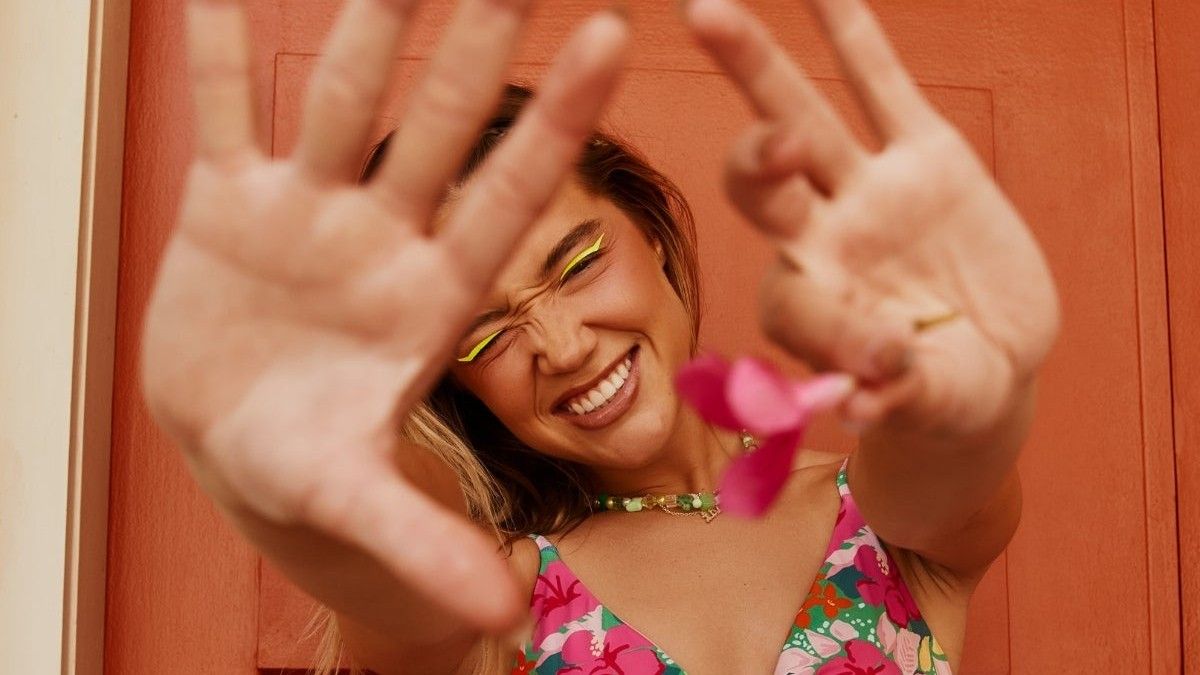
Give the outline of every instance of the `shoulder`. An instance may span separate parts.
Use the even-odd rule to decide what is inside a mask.
[[[810,476],[814,480],[827,479],[832,482],[836,477],[848,455],[837,452],[809,449],[801,449],[796,455],[792,467],[792,473]]]
[[[537,543],[529,537],[521,537],[512,543],[511,551],[507,558],[508,565],[517,582],[520,595],[526,602],[532,596],[540,568],[541,555]]]

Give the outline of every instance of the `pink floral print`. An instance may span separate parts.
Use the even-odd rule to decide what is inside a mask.
[[[850,493],[844,462],[836,480],[842,503],[825,560],[796,616],[780,655],[773,675],[951,675],[948,659],[928,627],[888,550],[861,517]],[[513,675],[686,675],[686,671],[656,644],[611,613],[563,563],[555,546],[541,535],[531,535],[541,549],[541,566],[530,606],[536,621],[533,636],[513,662]]]

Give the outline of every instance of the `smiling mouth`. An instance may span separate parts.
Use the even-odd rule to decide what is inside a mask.
[[[597,428],[611,423],[631,406],[636,393],[639,380],[639,348],[635,346],[584,389],[570,392],[554,408],[555,414],[578,426],[585,428]]]

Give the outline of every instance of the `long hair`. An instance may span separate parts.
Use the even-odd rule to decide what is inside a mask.
[[[415,445],[424,447],[455,470],[472,520],[492,533],[509,553],[514,540],[532,533],[551,534],[569,531],[591,515],[591,477],[583,465],[541,454],[518,440],[480,400],[445,376],[422,402],[413,408],[402,428],[402,435]],[[606,132],[596,131],[587,139],[573,176],[585,190],[618,206],[651,242],[658,242],[664,253],[664,273],[691,318],[693,352],[697,343],[700,319],[699,281],[693,216],[679,189],[632,148]],[[462,186],[496,148],[534,94],[527,86],[508,84],[499,107],[485,127],[451,188]],[[342,647],[333,613],[322,608],[315,621],[325,627],[316,672],[320,675],[331,673],[339,666]],[[391,132],[370,150],[362,174],[363,182],[372,178],[380,167],[395,131]],[[497,660],[505,657],[494,648],[486,650]],[[361,672],[351,665],[351,673]]]

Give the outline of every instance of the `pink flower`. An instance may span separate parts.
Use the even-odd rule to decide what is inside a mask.
[[[536,581],[531,604],[531,609],[535,617],[539,617],[534,636],[534,645],[540,645],[548,633],[556,632],[563,625],[581,618],[596,607],[599,603],[564,564],[559,561],[554,561],[549,563],[544,573],[540,575]]]
[[[865,640],[858,639],[849,641],[844,645],[847,656],[834,658],[817,670],[816,675],[902,675],[900,668],[881,651],[876,646]]]
[[[855,557],[854,566],[865,576],[855,583],[864,600],[874,605],[883,604],[889,619],[901,628],[907,626],[911,618],[920,618],[920,614],[911,596],[901,584],[898,569],[893,565],[886,565],[882,550],[870,545],[863,545],[858,550]],[[887,566],[886,571],[881,565],[881,561]]]
[[[789,647],[781,652],[774,675],[814,675],[814,666],[820,663],[818,659],[805,651],[796,647]]]
[[[791,381],[769,366],[751,358],[742,358],[730,365],[717,356],[699,356],[680,370],[676,378],[677,390],[706,420],[718,426],[733,430],[746,430],[760,439],[760,448],[736,459],[721,479],[721,509],[732,513],[753,517],[761,516],[774,501],[785,483],[809,421],[815,412],[836,406],[853,391],[854,379],[846,374],[823,375],[803,383]]]
[[[559,670],[559,675],[660,675],[666,667],[659,660],[653,647],[644,637],[626,625],[618,625],[605,632],[602,644],[598,644],[593,633],[589,631],[578,631],[572,634],[564,644],[561,652],[564,662],[569,667]]]

